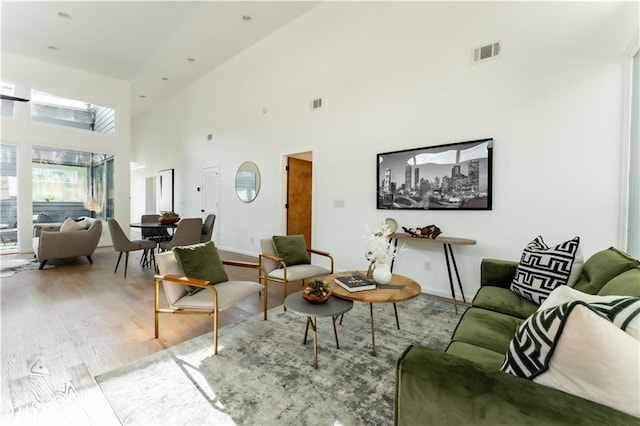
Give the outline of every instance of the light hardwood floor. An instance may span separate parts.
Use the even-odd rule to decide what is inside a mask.
[[[95,381],[94,377],[212,330],[212,321],[206,317],[164,315],[160,317],[160,339],[154,339],[153,320],[153,272],[140,266],[138,253],[131,253],[126,280],[123,276],[122,264],[114,275],[117,253],[110,247],[96,249],[91,266],[85,258],[49,262],[56,267],[51,269],[24,271],[7,278],[2,278],[0,284],[1,310],[1,393],[2,403],[0,424],[120,424]],[[238,321],[262,311],[262,298],[251,296],[232,308],[220,313],[220,327]],[[269,309],[283,303],[282,285],[272,284],[268,293]],[[255,272],[232,267],[227,269],[231,279],[256,279]],[[247,256],[221,252],[222,258],[257,261]],[[2,259],[15,258],[30,259],[31,255],[3,255]],[[290,285],[290,291],[297,291],[301,284]]]

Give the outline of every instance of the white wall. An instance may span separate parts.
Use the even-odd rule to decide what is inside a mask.
[[[374,227],[386,217],[394,217],[402,227],[437,224],[445,235],[476,239],[478,245],[456,249],[458,263],[468,299],[479,286],[479,266],[483,256],[518,260],[523,247],[540,233],[550,245],[580,235],[586,256],[618,243],[622,128],[622,53],[637,30],[638,22],[628,19],[628,13],[638,13],[637,3],[542,3],[328,2],[317,7],[135,120],[133,160],[145,164],[146,177],[168,167],[176,170],[176,210],[183,216],[199,216],[201,169],[214,165],[220,165],[221,209],[217,224],[223,249],[252,254],[259,253],[258,239],[283,232],[282,155],[306,151],[314,152],[313,246],[333,253],[337,270],[366,268],[362,240],[365,224]],[[494,137],[493,211],[376,211],[376,153],[477,139]],[[417,279],[426,291],[447,296],[449,289],[441,246],[426,247],[409,242],[394,271]],[[238,201],[233,188],[235,170],[245,160],[256,161],[262,173],[262,189],[255,202],[248,204]],[[471,49],[498,40],[503,43],[503,57],[477,65],[470,64]],[[311,112],[309,102],[322,96],[323,109]],[[334,208],[333,200],[345,200],[344,208]],[[432,271],[424,271],[424,260],[432,261]],[[132,218],[142,214],[138,206],[132,210]],[[206,134],[213,133],[213,141],[206,141]]]
[[[2,81],[14,84],[16,96],[29,98],[32,89],[63,97],[85,101],[115,109],[116,132],[113,136],[45,123],[32,122],[30,114],[30,103],[15,102],[15,117],[2,117],[1,139],[2,143],[16,145],[18,153],[18,210],[20,227],[19,232],[19,252],[28,252],[32,250],[31,205],[31,146],[48,146],[113,154],[115,167],[115,218],[123,223],[129,223],[129,210],[130,180],[129,176],[130,160],[131,130],[129,83],[8,53],[2,53]],[[100,245],[111,245],[111,240],[105,222]]]

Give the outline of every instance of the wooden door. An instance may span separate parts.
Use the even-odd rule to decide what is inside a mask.
[[[287,235],[296,235],[300,234],[304,235],[308,249],[312,246],[311,236],[312,202],[312,162],[291,157],[288,158],[287,175]]]

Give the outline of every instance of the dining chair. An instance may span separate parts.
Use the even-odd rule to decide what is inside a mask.
[[[282,283],[284,287],[284,298],[286,298],[288,293],[287,286],[289,282],[301,280],[304,287],[305,280],[328,275],[333,273],[333,257],[327,252],[311,248],[307,248],[304,235],[293,235],[289,236],[274,236],[270,239],[260,239],[262,252],[259,256],[259,262],[266,270],[266,280]],[[311,254],[315,254],[326,258],[330,264],[329,268],[322,266],[312,264],[311,259]]]
[[[108,218],[107,220],[112,240],[114,250],[120,253],[119,254],[114,273],[116,273],[123,253],[125,253],[125,262],[124,277],[126,278],[128,263],[129,252],[133,251],[144,250],[146,256],[148,253],[150,257],[148,263],[155,269],[155,249],[158,244],[154,241],[146,239],[138,240],[130,240],[124,232],[118,222],[113,218]]]
[[[143,239],[148,239],[160,242],[169,240],[171,237],[168,232],[166,228],[149,228],[141,227],[141,235]],[[160,216],[159,214],[145,214],[141,216],[141,223],[158,223]]]
[[[159,247],[161,251],[168,251],[178,246],[185,246],[200,243],[201,241],[202,218],[184,218],[179,221],[174,233],[173,238],[169,241],[160,242]]]
[[[211,241],[216,215],[214,214],[209,214],[205,219],[202,225],[201,234],[201,242]]]
[[[180,247],[171,252],[160,253],[157,257],[159,274],[155,276],[154,301],[155,338],[159,338],[159,315],[164,313],[208,316],[213,318],[214,355],[218,354],[218,312],[233,306],[238,302],[253,294],[263,295],[263,310],[264,320],[267,320],[267,283],[262,283],[265,272],[263,267],[256,263],[226,260],[221,260],[213,243],[209,242],[186,247]],[[257,271],[257,282],[246,280],[229,280],[222,265],[253,269]],[[162,283],[168,307],[160,309],[160,283]],[[176,256],[181,256],[181,251],[196,255],[186,260],[183,253],[179,263]],[[212,273],[219,279],[213,279],[211,272],[206,270],[211,266],[216,270]],[[199,278],[193,277],[197,274]]]

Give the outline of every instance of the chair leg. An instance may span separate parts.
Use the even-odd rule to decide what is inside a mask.
[[[123,252],[119,252],[119,254],[116,266],[114,272],[115,273],[116,273],[119,265],[119,263],[121,259]]]
[[[213,317],[214,325],[214,355],[218,355],[218,311],[217,307],[214,311],[214,319]]]
[[[128,263],[129,252],[127,250],[125,257],[125,264],[124,277],[126,278]]]
[[[39,270],[42,270],[45,265],[47,262],[47,260],[44,260],[40,263]]]
[[[287,283],[286,279],[283,283],[284,289],[283,287],[284,293],[283,301],[284,303],[284,298],[285,300],[288,294],[287,289]],[[285,312],[287,309],[283,302],[284,310]]]
[[[159,334],[159,283],[158,279],[156,279],[154,285],[154,318],[155,334],[155,338],[158,338]]]
[[[90,264],[93,264],[93,261],[91,256],[89,255],[90,256],[86,256]]]

